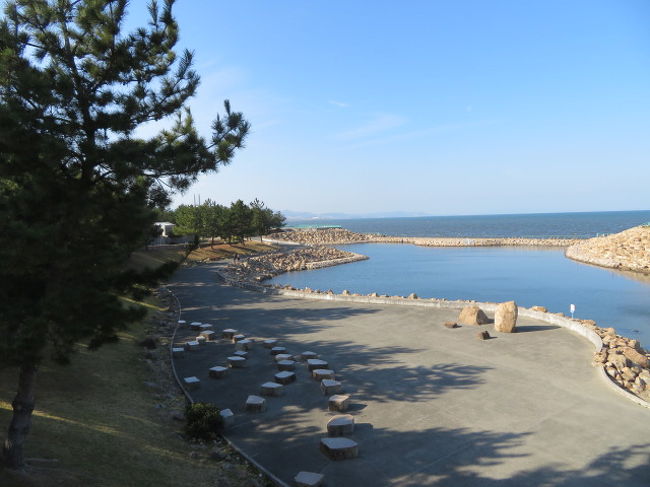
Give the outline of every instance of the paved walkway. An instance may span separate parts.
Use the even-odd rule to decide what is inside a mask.
[[[199,376],[203,386],[193,394],[198,401],[210,401],[236,412],[235,426],[226,433],[233,442],[288,484],[300,469],[325,473],[328,486],[573,486],[650,486],[650,411],[626,400],[608,388],[590,365],[593,348],[587,341],[563,329],[530,320],[520,322],[520,334],[500,334],[485,326],[495,338],[484,342],[475,338],[478,328],[466,326],[452,330],[441,327],[442,322],[456,319],[456,311],[414,307],[341,303],[260,295],[214,282],[214,263],[180,269],[170,285],[182,304],[184,320],[212,323],[216,331],[230,327],[255,338],[276,338],[292,353],[312,350],[328,361],[352,398],[356,429],[350,437],[360,444],[360,458],[332,463],[319,452],[319,441],[332,414],[327,411],[327,401],[302,364],[297,370],[298,382],[285,387],[285,396],[267,399],[268,410],[260,415],[242,412],[247,395],[258,394],[260,384],[272,379],[277,371],[267,350],[258,345],[250,352],[248,368],[230,371],[227,379],[208,379],[208,367],[224,365],[235,346],[224,341],[207,345],[175,362],[181,376]],[[180,341],[193,333],[183,332]]]

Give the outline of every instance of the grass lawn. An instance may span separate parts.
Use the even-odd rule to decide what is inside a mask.
[[[184,422],[172,418],[184,409],[184,398],[170,381],[167,349],[164,338],[160,338],[158,348],[150,353],[136,345],[144,337],[155,331],[163,315],[154,298],[144,304],[152,310],[146,322],[132,325],[128,332],[120,333],[120,342],[106,345],[93,353],[80,344],[70,366],[59,366],[46,361],[38,371],[36,382],[36,408],[34,412],[32,430],[25,445],[29,467],[24,475],[0,470],[0,487],[45,486],[104,486],[108,487],[143,486],[250,486],[266,484],[223,444],[205,446],[188,444],[180,435]],[[11,418],[11,402],[16,390],[17,369],[0,369],[0,428],[5,431]],[[136,257],[137,265],[170,257],[150,251]],[[210,459],[210,452],[218,449],[220,460]]]
[[[253,240],[248,240],[241,244],[226,244],[222,243],[216,244],[212,247],[208,244],[202,243],[201,247],[191,252],[187,259],[196,262],[233,258],[235,254],[246,255],[276,250],[277,246]]]

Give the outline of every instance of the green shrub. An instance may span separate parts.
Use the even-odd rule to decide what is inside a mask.
[[[211,440],[217,437],[223,426],[223,421],[219,410],[214,404],[208,403],[202,403],[198,402],[187,406],[186,411],[186,419],[185,432],[188,437],[192,439],[203,440]]]

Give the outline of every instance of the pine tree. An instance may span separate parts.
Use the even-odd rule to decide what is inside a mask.
[[[141,316],[139,309],[124,307],[117,296],[135,282],[136,276],[124,272],[124,263],[132,251],[146,242],[154,215],[152,208],[168,204],[170,191],[184,190],[200,175],[230,162],[236,150],[242,147],[250,125],[225,102],[225,115],[213,121],[211,140],[199,136],[186,105],[199,86],[199,77],[192,68],[192,53],[187,51],[178,56],[174,51],[179,29],[172,15],[173,0],[149,4],[150,22],[132,33],[122,32],[128,0],[8,0],[0,26],[0,220],[3,224],[0,239],[0,365],[19,368],[18,390],[13,403],[13,415],[3,449],[5,464],[14,469],[24,464],[23,451],[34,405],[34,377],[40,363],[49,354],[62,363],[69,361],[75,343],[85,339],[92,349],[115,337],[116,330]],[[144,123],[174,117],[173,126],[148,139],[135,138],[134,131]]]

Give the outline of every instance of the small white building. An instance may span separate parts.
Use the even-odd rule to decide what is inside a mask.
[[[155,226],[161,229],[162,232],[160,236],[163,237],[168,237],[172,236],[173,232],[173,229],[176,225],[170,222],[155,222],[154,225]]]

